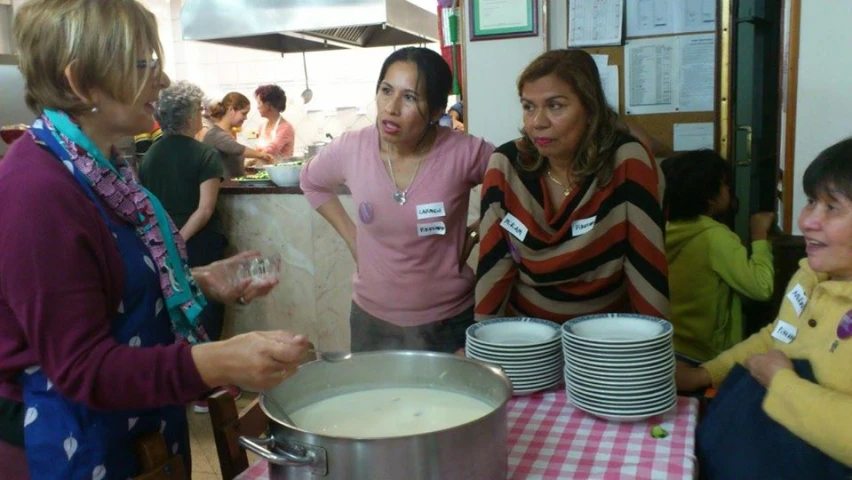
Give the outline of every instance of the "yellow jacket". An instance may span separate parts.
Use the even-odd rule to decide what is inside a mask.
[[[787,289],[788,293],[800,284],[809,299],[799,316],[790,298],[784,297],[778,318],[797,328],[795,339],[787,344],[771,337],[778,320],[710,361],[702,365],[710,374],[717,387],[736,363],[742,364],[752,355],[775,349],[782,351],[791,359],[805,359],[810,361],[818,384],[802,379],[792,370],[780,370],[771,380],[762,408],[770,417],[807,442],[847,466],[852,466],[852,338],[841,340],[837,339],[836,330],[843,315],[852,310],[852,281],[829,281],[826,275],[816,273],[807,266],[807,259],[800,261],[800,269],[792,278]],[[835,341],[839,342],[832,353],[831,348]]]

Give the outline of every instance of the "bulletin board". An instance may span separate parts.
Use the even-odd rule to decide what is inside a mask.
[[[608,55],[608,65],[618,65],[619,87],[619,116],[640,126],[650,135],[673,150],[673,133],[674,125],[678,123],[714,123],[714,141],[715,149],[719,151],[720,125],[718,120],[719,96],[719,86],[720,42],[717,30],[716,53],[717,64],[715,76],[714,110],[702,112],[682,112],[655,114],[625,115],[625,77],[624,46],[590,47],[581,48],[591,54],[601,54]],[[648,37],[636,37],[628,40],[635,40]]]

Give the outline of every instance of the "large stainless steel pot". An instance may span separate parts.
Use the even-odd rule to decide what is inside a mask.
[[[506,478],[508,457],[506,405],[512,393],[511,383],[499,368],[449,354],[406,351],[355,353],[350,359],[339,362],[316,361],[302,366],[296,374],[261,396],[260,405],[270,419],[269,437],[265,439],[240,438],[240,444],[270,461],[270,479],[422,480],[443,480],[466,479],[486,480]],[[493,411],[481,418],[453,428],[412,436],[372,439],[333,437],[306,431],[288,424],[281,419],[280,411],[292,412],[306,405],[340,394],[382,387],[419,387],[448,390],[478,398],[493,407]]]

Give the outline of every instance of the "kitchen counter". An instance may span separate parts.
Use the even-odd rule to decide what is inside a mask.
[[[276,185],[270,181],[254,182],[243,182],[230,180],[226,180],[221,184],[220,193],[224,195],[251,194],[281,194],[302,195],[303,193],[299,186],[282,187]],[[345,185],[340,185],[337,190],[337,194],[346,195],[350,193],[348,189]]]
[[[259,330],[284,329],[307,335],[317,348],[328,350],[349,350],[349,314],[351,298],[351,278],[356,266],[345,243],[323,217],[314,211],[298,187],[231,185],[238,182],[224,182],[218,206],[229,242],[228,254],[249,250],[257,250],[264,255],[279,254],[281,258],[280,284],[267,297],[258,299],[245,306],[238,305],[226,307],[225,336]],[[351,215],[355,213],[351,196],[344,194],[339,197],[344,207]]]

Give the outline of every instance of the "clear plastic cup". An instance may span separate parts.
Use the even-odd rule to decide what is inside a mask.
[[[256,257],[240,264],[236,271],[235,282],[240,283],[247,278],[251,278],[253,282],[264,282],[276,280],[280,278],[280,272],[281,258],[279,254],[274,254],[266,257]]]

